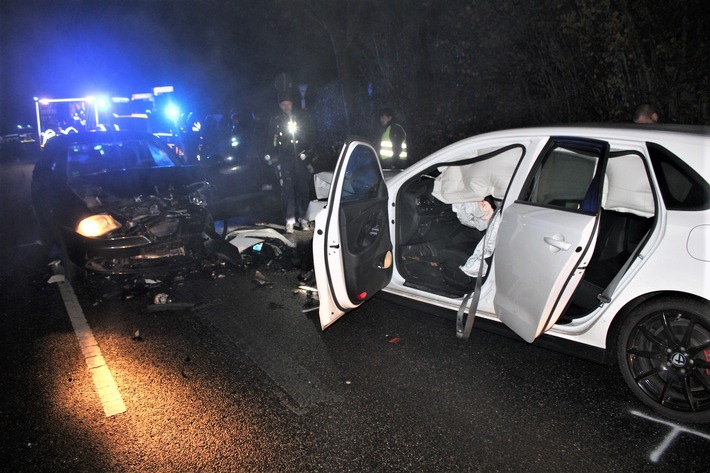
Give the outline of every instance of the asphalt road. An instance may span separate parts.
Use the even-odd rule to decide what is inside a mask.
[[[0,392],[0,450],[3,471],[162,471],[318,471],[529,472],[708,471],[710,463],[710,426],[672,424],[647,410],[633,396],[614,367],[599,365],[475,329],[468,342],[456,340],[453,322],[375,299],[322,332],[317,325],[315,312],[301,312],[310,303],[298,279],[305,272],[289,259],[255,256],[236,266],[209,259],[203,266],[173,274],[153,286],[93,277],[74,286],[50,282],[53,255],[37,244],[27,188],[32,163],[11,161],[0,168],[1,212],[0,328],[2,388]],[[95,362],[98,350],[113,383],[97,382]],[[173,305],[155,306],[155,295],[166,293]],[[88,323],[84,330],[74,330],[81,317]],[[97,342],[86,350],[87,332]],[[74,293],[78,305],[64,303]],[[107,388],[120,400],[106,399]],[[106,415],[118,405],[120,413]],[[296,235],[307,243],[308,234]]]

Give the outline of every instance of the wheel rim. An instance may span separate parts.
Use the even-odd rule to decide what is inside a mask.
[[[632,377],[643,393],[660,405],[673,410],[683,412],[700,412],[710,410],[710,327],[707,321],[691,312],[672,310],[663,310],[649,314],[633,327],[627,340],[626,357],[628,368]]]

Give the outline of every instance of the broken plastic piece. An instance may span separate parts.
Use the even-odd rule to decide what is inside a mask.
[[[268,284],[269,282],[267,278],[259,271],[256,271],[255,274],[255,281],[262,285],[264,284]]]
[[[65,276],[62,274],[55,274],[50,277],[48,281],[49,284],[61,282],[65,281]]]
[[[225,238],[230,244],[237,247],[241,251],[252,247],[265,239],[276,239],[280,241],[291,248],[295,248],[297,244],[289,240],[277,231],[272,228],[249,228],[247,229],[237,229],[229,232]]]

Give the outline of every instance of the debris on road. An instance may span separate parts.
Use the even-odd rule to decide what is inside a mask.
[[[169,302],[169,298],[168,294],[164,293],[159,293],[155,295],[154,300],[154,304],[158,305],[159,304],[165,304]]]
[[[255,274],[254,280],[261,285],[268,284],[270,284],[269,280],[259,271],[257,270]]]

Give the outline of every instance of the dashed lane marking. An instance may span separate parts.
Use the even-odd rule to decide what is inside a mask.
[[[126,408],[114,379],[102,355],[99,347],[87,322],[81,307],[70,283],[64,280],[56,280],[68,314],[77,338],[103,407],[106,416],[108,417],[125,412]]]

